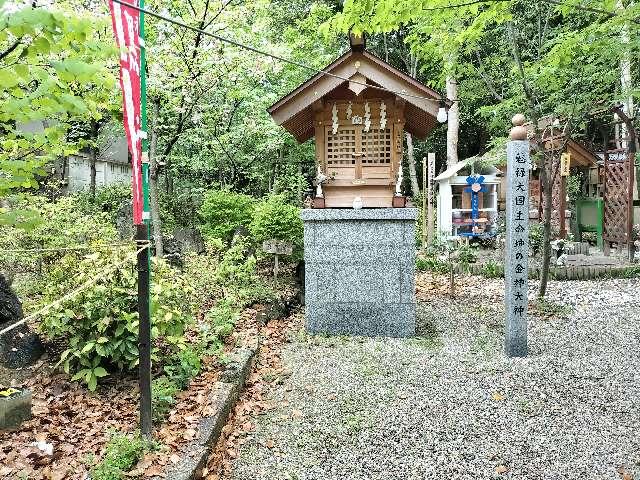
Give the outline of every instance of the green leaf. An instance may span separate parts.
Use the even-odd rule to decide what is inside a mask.
[[[94,375],[89,375],[87,379],[87,384],[90,391],[95,391],[97,387],[97,377]]]
[[[108,375],[107,371],[102,367],[98,367],[93,370],[93,374],[97,377],[100,378],[104,377]]]
[[[94,342],[90,342],[86,344],[84,344],[86,345],[82,348],[81,353],[86,353],[90,351],[94,348],[95,344]]]

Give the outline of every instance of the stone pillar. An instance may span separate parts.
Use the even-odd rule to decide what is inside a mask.
[[[412,208],[353,209],[304,209],[301,216],[304,222],[306,329],[309,333],[320,334],[408,337],[415,334],[415,302],[414,285],[416,242],[415,237],[415,225],[417,217],[417,209]]]
[[[508,357],[522,357],[527,355],[527,316],[528,298],[529,212],[529,171],[530,163],[529,152],[530,148],[526,129],[523,125],[525,120],[523,115],[517,115],[512,118],[514,126],[510,133],[510,140],[507,145],[507,183],[506,206],[506,247],[505,270],[505,303],[506,325],[505,352]]]

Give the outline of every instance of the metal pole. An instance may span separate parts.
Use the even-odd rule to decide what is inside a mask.
[[[151,377],[151,339],[150,308],[149,304],[150,282],[149,256],[148,227],[145,223],[137,225],[136,238],[139,252],[137,256],[138,282],[139,341],[139,379],[140,401],[140,427],[141,435],[147,439],[151,439],[152,433]],[[140,250],[143,246],[147,247]]]
[[[147,247],[138,254],[138,299],[139,321],[139,378],[140,400],[140,429],[142,437],[151,440],[152,436],[151,370],[151,329],[150,306],[150,252],[149,233],[150,213],[149,190],[149,144],[147,136],[146,64],[146,49],[144,41],[145,34],[144,27],[144,12],[140,11],[139,20],[139,31],[141,48],[140,57],[141,105],[141,128],[143,132],[142,145],[142,176],[143,198],[143,224],[137,226],[137,233],[136,237],[139,243],[138,250],[145,241]],[[139,0],[139,6],[144,10],[144,0]]]

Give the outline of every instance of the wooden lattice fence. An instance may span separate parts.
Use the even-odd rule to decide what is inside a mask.
[[[606,243],[614,243],[628,244],[631,237],[632,222],[631,217],[633,197],[634,170],[632,156],[625,151],[611,159],[611,151],[606,154],[604,166],[604,223],[603,238]]]

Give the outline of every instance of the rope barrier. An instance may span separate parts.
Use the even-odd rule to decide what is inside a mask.
[[[105,250],[114,247],[121,247],[132,246],[141,242],[132,242],[130,243],[120,243],[108,244],[93,246],[78,246],[70,247],[48,248],[20,249],[6,249],[0,251],[0,255],[6,253],[40,253],[64,251],[73,251],[96,250]],[[147,245],[150,245],[150,242],[146,242]]]
[[[87,288],[95,284],[107,274],[112,272],[128,262],[144,250],[150,247],[148,242],[136,251],[134,255],[128,255],[124,260],[113,265],[98,274],[67,294],[66,294],[57,300],[35,312],[25,317],[21,320],[0,331],[0,337],[6,333],[23,324],[45,313],[50,309],[61,304],[77,295]]]

